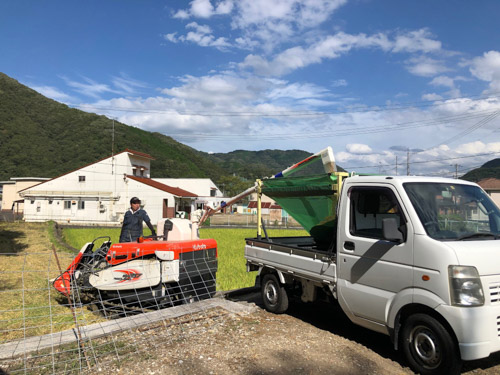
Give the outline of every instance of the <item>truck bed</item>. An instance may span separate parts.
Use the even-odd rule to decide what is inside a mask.
[[[286,275],[290,275],[294,277],[298,277],[328,285],[336,283],[336,261],[334,252],[329,252],[325,249],[318,249],[312,237],[274,237],[268,239],[246,238],[245,257],[249,266],[258,267],[268,267],[279,271]]]

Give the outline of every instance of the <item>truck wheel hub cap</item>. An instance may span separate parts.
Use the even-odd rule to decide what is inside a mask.
[[[412,337],[411,343],[415,352],[420,360],[424,363],[426,368],[434,368],[438,366],[440,362],[440,357],[439,350],[436,346],[434,335],[425,327],[420,326],[413,329],[411,337]]]
[[[266,297],[271,304],[276,304],[278,299],[276,287],[272,282],[269,282],[266,286]]]

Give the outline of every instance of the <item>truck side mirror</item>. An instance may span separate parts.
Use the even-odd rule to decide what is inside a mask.
[[[401,243],[403,242],[403,235],[398,229],[398,227],[397,222],[395,218],[386,218],[382,220],[382,226],[383,238],[386,240]]]

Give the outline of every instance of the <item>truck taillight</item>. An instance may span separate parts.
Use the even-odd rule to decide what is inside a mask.
[[[477,269],[472,266],[455,266],[451,265],[448,267],[451,303],[455,306],[467,307],[480,306],[484,304],[484,294],[480,278]]]

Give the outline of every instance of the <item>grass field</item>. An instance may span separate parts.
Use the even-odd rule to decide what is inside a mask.
[[[60,274],[52,249],[49,232],[49,225],[45,223],[0,223],[0,343],[17,338],[27,337],[60,331],[74,327],[74,321],[70,309],[66,306],[67,302],[52,286],[49,280],[56,277]],[[89,324],[102,319],[83,309],[77,309],[77,319],[81,325]],[[66,269],[75,255],[59,247],[58,254],[62,269]]]
[[[200,238],[212,238],[216,240],[218,245],[218,255],[217,290],[229,290],[246,287],[253,286],[255,282],[256,272],[247,273],[244,255],[245,238],[256,236],[256,229],[211,228],[202,228],[200,231]],[[110,236],[113,243],[117,243],[119,236],[120,228],[65,228],[63,231],[64,240],[70,245],[79,249],[87,242],[91,241],[95,238],[101,236]],[[281,236],[300,236],[307,235],[307,232],[299,230],[269,229],[268,233],[270,237]]]

